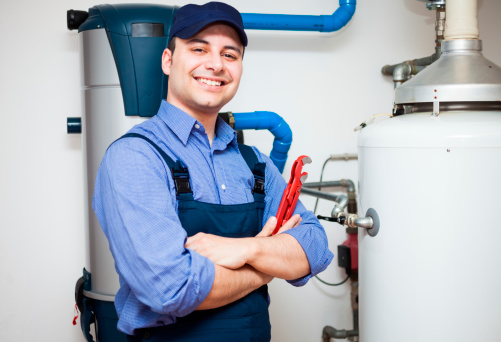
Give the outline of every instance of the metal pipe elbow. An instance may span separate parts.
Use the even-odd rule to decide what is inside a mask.
[[[346,184],[346,188],[348,193],[354,193],[356,192],[355,187],[355,185],[353,181],[349,179],[343,179],[344,183]]]
[[[358,210],[358,207],[356,197],[356,192],[355,185],[352,180],[346,179],[345,182],[347,191],[348,199],[347,209],[349,213],[352,213],[357,214]]]
[[[245,113],[233,113],[235,121],[235,130],[253,129],[258,130],[268,129],[275,137],[270,157],[280,172],[283,172],[287,158],[288,152],[292,143],[292,132],[289,126],[281,116],[273,112],[263,111],[255,111],[257,112]]]
[[[344,330],[338,330],[331,326],[324,326],[322,334],[322,338],[324,342],[329,342],[330,338],[341,339],[345,339],[350,337],[357,336],[359,335],[358,330],[352,330],[348,331]]]
[[[340,207],[344,209],[346,208],[349,202],[349,199],[347,195],[341,194],[342,195],[338,195],[338,200],[337,202]]]
[[[397,65],[393,71],[393,81],[396,82],[404,82],[408,80],[412,72],[412,68],[410,64],[408,62],[404,62],[402,63]]]

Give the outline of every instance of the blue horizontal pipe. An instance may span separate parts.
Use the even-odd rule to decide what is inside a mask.
[[[345,26],[351,19],[355,13],[356,5],[356,0],[339,0],[339,8],[331,15],[322,15],[318,16],[304,15],[265,14],[246,13],[242,13],[242,17],[245,29],[274,30],[303,31],[333,32],[338,30]]]
[[[292,132],[289,126],[281,116],[273,112],[263,111],[255,111],[257,112],[243,113],[233,113],[235,122],[234,130],[239,130],[252,129],[259,130],[268,129],[275,137],[272,150],[270,156],[270,158],[281,173],[283,172],[287,158],[287,154],[290,148],[292,141]]]

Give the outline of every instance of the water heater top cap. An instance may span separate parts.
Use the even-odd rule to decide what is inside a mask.
[[[459,39],[442,42],[442,48],[443,52],[441,57],[435,62],[395,90],[395,104],[404,104],[438,102],[496,102],[501,101],[501,68],[484,57],[481,52],[482,45],[480,40],[472,39]]]

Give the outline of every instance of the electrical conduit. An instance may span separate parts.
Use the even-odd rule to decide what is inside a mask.
[[[333,32],[338,30],[345,26],[351,19],[355,12],[356,4],[356,0],[339,0],[339,8],[331,15],[322,15],[318,16],[306,15],[263,14],[247,13],[242,13],[242,17],[245,29],[274,30],[303,31]]]
[[[234,129],[239,130],[252,129],[259,130],[268,129],[275,137],[272,150],[270,156],[270,158],[281,173],[283,172],[287,158],[287,154],[290,148],[292,141],[292,132],[289,126],[284,119],[274,112],[262,111],[255,111],[257,112],[243,113],[233,113],[234,121],[235,119]]]

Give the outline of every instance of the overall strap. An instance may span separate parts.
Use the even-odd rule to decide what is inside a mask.
[[[117,140],[124,138],[131,137],[139,138],[144,140],[157,150],[167,164],[171,171],[175,186],[176,190],[176,194],[177,198],[181,197],[188,200],[193,198],[193,192],[192,192],[189,180],[189,173],[187,168],[183,164],[180,160],[173,161],[158,145],[148,138],[140,134],[136,133],[127,133]]]
[[[266,164],[259,162],[255,152],[250,146],[242,144],[238,144],[238,147],[242,156],[246,162],[249,168],[253,172],[255,182],[252,191],[255,201],[264,201],[265,193],[265,172]]]

